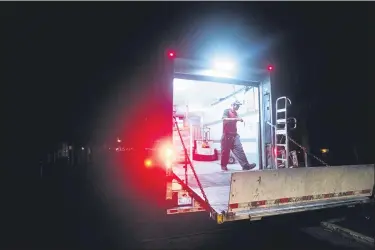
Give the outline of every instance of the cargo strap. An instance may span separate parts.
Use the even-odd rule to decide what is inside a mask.
[[[178,126],[177,118],[174,115],[173,117],[175,126],[178,133],[184,150],[185,156],[185,158],[193,173],[194,177],[196,180],[199,188],[203,196],[205,202],[209,209],[211,213],[215,213],[215,212],[211,207],[209,203],[208,199],[202,185],[200,181],[193,165],[188,154],[187,155],[187,150],[181,134],[180,130]]]

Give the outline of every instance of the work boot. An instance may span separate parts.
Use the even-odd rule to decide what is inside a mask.
[[[256,164],[254,163],[250,164],[248,164],[243,167],[243,170],[250,170],[256,167]]]
[[[223,171],[228,171],[228,170],[227,166],[223,166],[222,164],[221,169]]]

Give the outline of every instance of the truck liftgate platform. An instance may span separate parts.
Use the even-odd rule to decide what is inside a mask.
[[[189,169],[185,175],[184,164],[176,165],[173,169],[174,176],[184,189],[188,191],[193,198],[207,208],[203,210],[211,210],[211,217],[219,223],[238,220],[258,220],[263,217],[291,213],[343,206],[349,206],[361,203],[371,202],[374,184],[374,165],[333,166],[329,167],[293,168],[286,169],[268,170],[242,171],[239,165],[233,164],[226,173],[221,171],[219,162],[192,162],[201,185],[207,199],[206,201],[203,194],[193,173]],[[187,184],[184,183],[187,176]]]

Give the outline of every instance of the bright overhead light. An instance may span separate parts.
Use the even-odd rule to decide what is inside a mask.
[[[174,89],[178,91],[182,91],[185,90],[191,86],[192,82],[191,80],[188,80],[175,78],[173,81]]]
[[[231,61],[225,60],[215,60],[213,64],[214,68],[217,70],[229,71],[233,71],[235,68],[235,63]]]

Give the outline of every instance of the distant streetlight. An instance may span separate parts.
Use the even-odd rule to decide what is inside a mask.
[[[328,153],[329,151],[329,149],[327,149],[323,148],[322,150],[321,148],[321,153],[324,154]]]
[[[84,150],[84,147],[80,148],[83,150]]]

